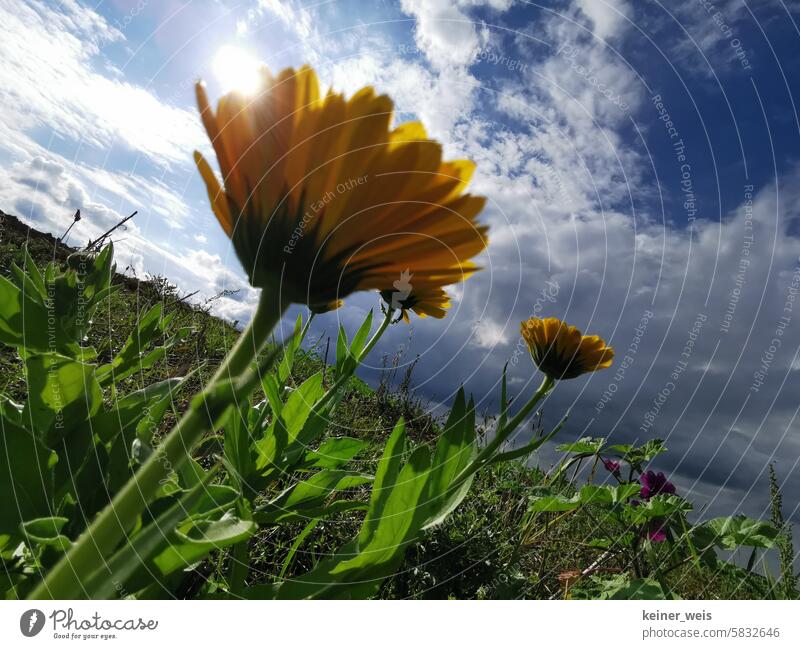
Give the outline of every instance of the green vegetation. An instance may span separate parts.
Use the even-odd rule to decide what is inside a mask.
[[[115,273],[110,245],[97,254],[80,254],[0,213],[0,425],[0,489],[7,495],[0,507],[0,591],[7,597],[151,597],[622,598],[751,598],[796,597],[790,536],[783,522],[777,480],[773,480],[773,524],[733,517],[694,523],[690,505],[664,476],[647,471],[649,461],[666,450],[657,439],[637,448],[589,438],[561,446],[565,461],[550,470],[526,467],[526,460],[556,433],[537,430],[529,446],[513,451],[501,445],[535,407],[535,399],[512,417],[504,385],[499,418],[478,422],[471,401],[460,391],[445,422],[433,418],[410,390],[410,373],[396,377],[397,359],[388,358],[381,384],[374,390],[353,374],[373,343],[371,315],[352,337],[341,331],[331,344],[336,362],[326,366],[325,342],[306,340],[307,322],[300,321],[284,347],[272,341],[259,357],[259,369],[238,381],[214,381],[215,372],[239,337],[234,327],[210,315],[209,305],[191,305],[162,277],[140,281]],[[184,414],[199,411],[209,431],[193,449],[191,460],[166,465],[153,496],[130,510],[131,523],[117,530],[124,540],[110,542],[101,562],[85,563],[76,584],[58,576],[59,561],[80,546],[87,528],[151,458],[161,457],[160,445]],[[764,552],[776,552],[782,561],[780,580],[753,571]],[[747,568],[727,563],[720,555],[743,548]],[[575,482],[581,466],[592,467],[588,484]]]

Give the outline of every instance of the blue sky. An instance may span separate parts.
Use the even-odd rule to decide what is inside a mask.
[[[766,465],[774,460],[792,508],[800,495],[798,411],[800,388],[800,308],[793,299],[800,282],[800,121],[797,110],[800,5],[789,0],[643,0],[565,0],[537,3],[509,0],[391,1],[200,1],[109,0],[100,3],[0,0],[0,208],[57,235],[65,230],[76,207],[86,216],[70,235],[73,244],[92,237],[135,209],[140,213],[117,240],[119,266],[137,275],[163,274],[203,300],[226,288],[241,290],[214,303],[217,314],[245,322],[258,294],[248,287],[227,240],[213,218],[190,156],[195,147],[211,154],[193,104],[193,82],[203,77],[213,98],[247,73],[248,61],[262,60],[275,69],[311,62],[325,84],[350,93],[369,83],[394,97],[398,122],[418,117],[444,145],[447,157],[470,157],[479,164],[472,189],[489,197],[483,220],[490,224],[490,247],[480,260],[485,270],[454,290],[454,309],[445,321],[426,320],[392,328],[369,363],[380,367],[382,353],[403,349],[405,362],[421,357],[414,371],[417,387],[433,404],[447,403],[462,382],[490,413],[495,408],[501,367],[510,358],[512,391],[524,396],[539,382],[528,359],[519,353],[518,321],[531,315],[555,315],[609,340],[618,350],[618,368],[562,384],[544,408],[549,421],[571,408],[569,439],[592,433],[624,442],[659,435],[671,450],[658,466],[672,472],[682,490],[715,513],[737,510],[759,516],[767,504]],[[337,312],[315,322],[315,335],[331,333],[340,321],[351,330],[376,303],[375,297],[361,294]]]

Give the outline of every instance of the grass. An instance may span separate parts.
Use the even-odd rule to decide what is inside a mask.
[[[598,549],[585,544],[598,522],[590,507],[565,515],[546,514],[536,531],[522,542],[519,535],[531,490],[542,483],[544,472],[513,462],[484,470],[476,479],[468,498],[446,523],[430,531],[411,547],[400,570],[382,585],[381,598],[560,598],[564,594],[559,574],[589,566],[599,555]],[[121,393],[141,388],[158,380],[195,373],[162,426],[167,431],[190,397],[210,375],[237,338],[235,326],[211,315],[212,302],[197,306],[182,298],[178,288],[162,277],[135,278],[119,274],[112,280],[121,287],[98,311],[89,342],[105,361],[123,344],[139,313],[159,302],[175,317],[175,326],[192,326],[193,332],[187,343],[171,352],[161,363],[123,382]],[[413,363],[403,376],[397,377],[400,358],[386,355],[381,383],[374,389],[355,377],[330,424],[329,433],[359,437],[370,442],[370,450],[359,458],[364,471],[371,469],[391,428],[401,415],[406,418],[410,439],[417,444],[431,443],[441,431],[441,422],[428,413],[425,402],[410,389]],[[359,514],[347,514],[309,529],[302,545],[284,567],[294,541],[304,525],[284,526],[263,530],[251,540],[250,584],[272,581],[284,569],[287,576],[307,572],[316,561],[351,538],[360,524]],[[767,580],[732,566],[713,571],[689,563],[671,572],[666,578],[672,590],[685,598],[763,598],[768,592]],[[8,275],[12,263],[22,264],[25,245],[41,266],[50,261],[63,262],[72,251],[51,236],[28,228],[14,217],[0,212],[0,273]],[[197,567],[193,572],[180,574],[177,582],[167,585],[170,595],[188,597],[208,588],[218,567],[231,559],[223,554]],[[12,398],[24,398],[21,362],[10,348],[0,348],[0,389]],[[318,341],[302,352],[295,363],[292,381],[295,386],[324,367],[326,341]],[[575,487],[567,481],[559,486],[567,496],[575,492]],[[625,570],[627,566],[609,562],[608,570]]]

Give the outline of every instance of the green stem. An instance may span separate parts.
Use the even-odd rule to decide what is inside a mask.
[[[452,481],[449,490],[453,494],[467,479],[493,460],[497,451],[508,438],[513,431],[520,425],[531,412],[539,401],[551,390],[556,382],[546,375],[536,393],[531,398],[520,410],[512,420],[498,430],[493,440],[486,445],[478,454],[475,459],[458,474]]]
[[[391,321],[393,310],[389,308],[383,321],[377,330],[363,348],[351,370],[338,377],[333,384],[315,405],[311,414],[318,414],[338,393],[353,375],[362,362],[373,348],[386,330]]]
[[[361,363],[372,350],[387,328],[391,321],[394,311],[391,307],[387,307],[385,317],[381,324],[369,341],[367,342],[357,360],[357,366],[361,364]]]
[[[229,586],[231,594],[242,597],[246,586],[246,579],[249,572],[250,557],[249,546],[249,541],[245,540],[235,544],[233,547],[231,554],[230,582]]]
[[[29,599],[73,599],[86,595],[80,580],[104,565],[104,558],[121,542],[154,497],[166,477],[189,457],[192,449],[211,425],[203,400],[194,400],[189,409],[151,455],[79,538],[65,555],[30,594]],[[241,335],[208,384],[202,394],[211,395],[220,384],[241,376],[256,357],[287,306],[262,295],[252,321]]]
[[[511,433],[527,418],[538,403],[552,388],[555,382],[552,378],[545,376],[540,386],[531,398],[520,410],[514,418],[503,427],[498,430],[493,440],[486,445],[476,459],[476,463],[485,463],[497,451],[508,438]]]

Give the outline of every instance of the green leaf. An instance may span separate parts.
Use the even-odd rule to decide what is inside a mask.
[[[316,450],[306,452],[301,467],[308,468],[335,469],[347,463],[368,447],[369,443],[365,441],[350,437],[327,438]]]
[[[68,521],[68,518],[52,516],[34,519],[24,522],[20,525],[23,536],[30,542],[37,544],[53,547],[57,550],[63,552],[67,551],[71,545],[70,539],[62,534],[61,530]]]
[[[175,536],[178,542],[172,542],[158,555],[153,560],[154,565],[166,576],[177,570],[182,570],[189,567],[206,556],[212,551],[224,548],[246,540],[254,534],[257,528],[253,521],[242,519],[230,512],[218,520],[195,521],[186,531],[176,531]]]
[[[627,522],[631,524],[638,525],[646,523],[654,519],[660,519],[689,512],[692,508],[691,504],[679,496],[669,495],[660,495],[654,497],[647,501],[643,501],[636,505],[630,504],[625,505],[623,512],[624,517]]]
[[[234,488],[228,485],[222,484],[208,484],[209,480],[209,473],[202,475],[202,480],[201,484],[207,485],[195,500],[192,506],[191,510],[188,514],[190,518],[205,519],[209,519],[215,516],[231,509],[235,506],[240,497],[240,493]]]
[[[624,453],[623,460],[636,467],[640,467],[643,464],[648,462],[657,456],[669,450],[664,445],[663,441],[659,439],[653,439],[648,441],[642,446],[637,448],[633,448]]]
[[[365,519],[374,521],[372,526],[374,530],[367,542],[359,545],[361,551],[357,556],[345,561],[333,571],[333,575],[357,568],[391,566],[397,558],[401,558],[406,544],[415,539],[419,532],[425,515],[423,506],[431,460],[430,454],[425,447],[418,447],[412,453],[399,475],[379,513],[370,508]]]
[[[105,599],[125,592],[130,580],[138,573],[143,575],[143,581],[136,590],[144,587],[153,582],[152,568],[147,565],[148,561],[167,544],[171,538],[170,532],[186,517],[187,511],[194,511],[195,506],[211,487],[208,483],[214,475],[214,471],[209,471],[205,478],[206,482],[181,495],[178,499],[170,499],[171,504],[152,522],[137,533],[125,543],[95,571],[81,581],[87,597],[93,599]]]
[[[507,396],[507,373],[508,361],[504,365],[502,373],[501,392],[500,412],[498,422],[498,430],[503,430],[507,423],[509,403]]]
[[[100,367],[97,371],[98,380],[103,384],[120,381],[135,373],[150,367],[163,357],[166,351],[163,346],[151,350],[151,345],[157,335],[162,334],[166,325],[162,320],[162,303],[157,303],[138,319],[136,327],[129,335],[126,341],[111,362]]]
[[[580,493],[571,498],[567,498],[561,495],[555,494],[551,495],[533,496],[530,500],[528,511],[532,513],[543,512],[564,512],[574,510],[581,506]]]
[[[473,401],[466,405],[463,387],[458,392],[443,433],[438,441],[432,462],[432,466],[428,480],[428,518],[424,527],[428,528],[443,522],[448,515],[457,508],[466,496],[474,478],[474,471],[456,481],[466,468],[470,466],[477,455],[477,446],[475,432],[475,415]]]
[[[353,338],[349,351],[350,358],[354,364],[362,353],[372,327],[373,317],[373,312],[371,308],[370,310]]]
[[[255,463],[251,453],[250,442],[250,432],[247,421],[247,412],[250,408],[248,402],[244,401],[239,408],[232,408],[224,425],[224,456],[227,461],[231,480],[236,488],[241,490],[248,479],[255,470]]]
[[[278,379],[273,373],[267,373],[262,378],[262,387],[271,409],[275,415],[280,415],[283,407],[283,402],[281,398],[281,389],[278,384]]]
[[[47,310],[31,296],[25,294],[16,286],[4,277],[0,275],[0,343],[26,349],[33,352],[42,352],[49,351],[48,327],[42,325],[48,322]]]
[[[598,438],[584,437],[573,443],[563,444],[556,447],[556,450],[560,452],[570,453],[586,455],[593,455],[599,453],[605,443],[605,438]]]
[[[331,494],[349,489],[371,482],[373,477],[359,473],[339,470],[331,470],[318,472],[307,479],[289,487],[263,507],[258,510],[256,515],[259,522],[265,524],[279,522],[289,519],[318,517],[318,511],[324,511],[324,502]],[[307,510],[314,509],[314,516],[309,515]]]
[[[779,531],[769,523],[752,519],[742,515],[716,518],[701,525],[713,535],[714,543],[723,549],[732,550],[739,547],[772,548],[775,544]]]
[[[379,471],[384,490],[390,491],[387,496],[373,499],[358,538],[343,546],[332,558],[319,562],[311,572],[278,585],[250,589],[244,594],[248,597],[278,597],[282,599],[293,599],[319,597],[335,597],[360,598],[374,595],[382,580],[396,569],[409,543],[418,536],[424,517],[424,508],[420,506],[425,497],[427,477],[430,470],[430,454],[425,447],[419,447],[411,455],[408,461],[397,474],[392,452],[384,453],[384,458],[388,460]],[[398,439],[404,439],[404,431],[399,422],[392,436],[395,440],[386,446],[398,450]],[[358,543],[361,537],[368,539],[364,544]]]
[[[281,387],[285,384],[291,373],[293,367],[295,355],[302,342],[305,332],[302,326],[302,314],[298,314],[295,325],[293,334],[290,340],[287,341],[284,347],[284,353],[277,369],[277,375],[278,383]]]
[[[19,533],[19,524],[24,521],[50,515],[53,510],[54,473],[53,468],[57,461],[57,454],[43,445],[32,433],[10,420],[0,411],[0,431],[2,435],[0,442],[0,494],[4,494],[0,501],[0,535],[9,534],[17,537]]]
[[[639,494],[641,490],[641,486],[634,483],[626,483],[613,486],[603,485],[584,485],[580,490],[580,499],[582,504],[589,505],[612,505],[627,502],[630,498]]]
[[[64,437],[66,431],[87,420],[98,412],[102,404],[102,393],[94,373],[94,367],[55,353],[28,355],[25,363],[27,375],[28,399],[22,418],[37,432],[53,442]]]
[[[47,294],[46,289],[42,283],[41,288],[35,280],[16,265],[16,263],[12,263],[11,268],[11,277],[16,285],[26,297],[40,304],[46,308]]]
[[[25,260],[24,265],[24,269],[30,280],[34,285],[42,298],[47,298],[47,292],[43,276],[36,263],[30,254],[27,244],[24,249]]]
[[[349,353],[349,347],[346,333],[343,326],[340,325],[337,338],[336,349],[336,362],[335,366],[336,370],[335,375],[338,377],[342,376],[344,367]]]
[[[571,599],[628,600],[659,600],[676,599],[671,594],[665,593],[659,582],[652,578],[632,579],[624,574],[609,576],[592,576],[583,579],[570,590],[569,594]]]
[[[369,334],[371,330],[373,319],[373,312],[370,310],[354,336],[352,341],[349,345],[345,329],[340,325],[337,339],[335,373],[337,379],[350,374],[356,369],[368,339]]]
[[[275,464],[285,449],[294,442],[304,427],[314,407],[324,394],[325,390],[322,384],[322,373],[318,372],[307,380],[298,388],[290,393],[278,416],[272,421],[263,438],[256,443],[258,457],[256,465],[257,470],[267,468]]]
[[[150,442],[167,408],[175,397],[177,391],[185,382],[187,378],[170,378],[147,386],[114,401],[111,409],[98,413],[92,420],[91,427],[105,444],[111,442],[120,434],[128,438],[136,433],[144,442]]]
[[[233,544],[246,539],[254,533],[256,527],[252,520],[243,520],[229,511],[217,520],[193,520],[187,528],[176,530],[176,537],[185,544],[206,549],[218,548]]]
[[[402,463],[402,457],[406,444],[404,419],[400,418],[387,441],[383,453],[376,470],[371,497],[369,510],[372,515],[367,517],[362,526],[358,539],[359,545],[365,545],[373,535],[390,494],[396,483]]]

